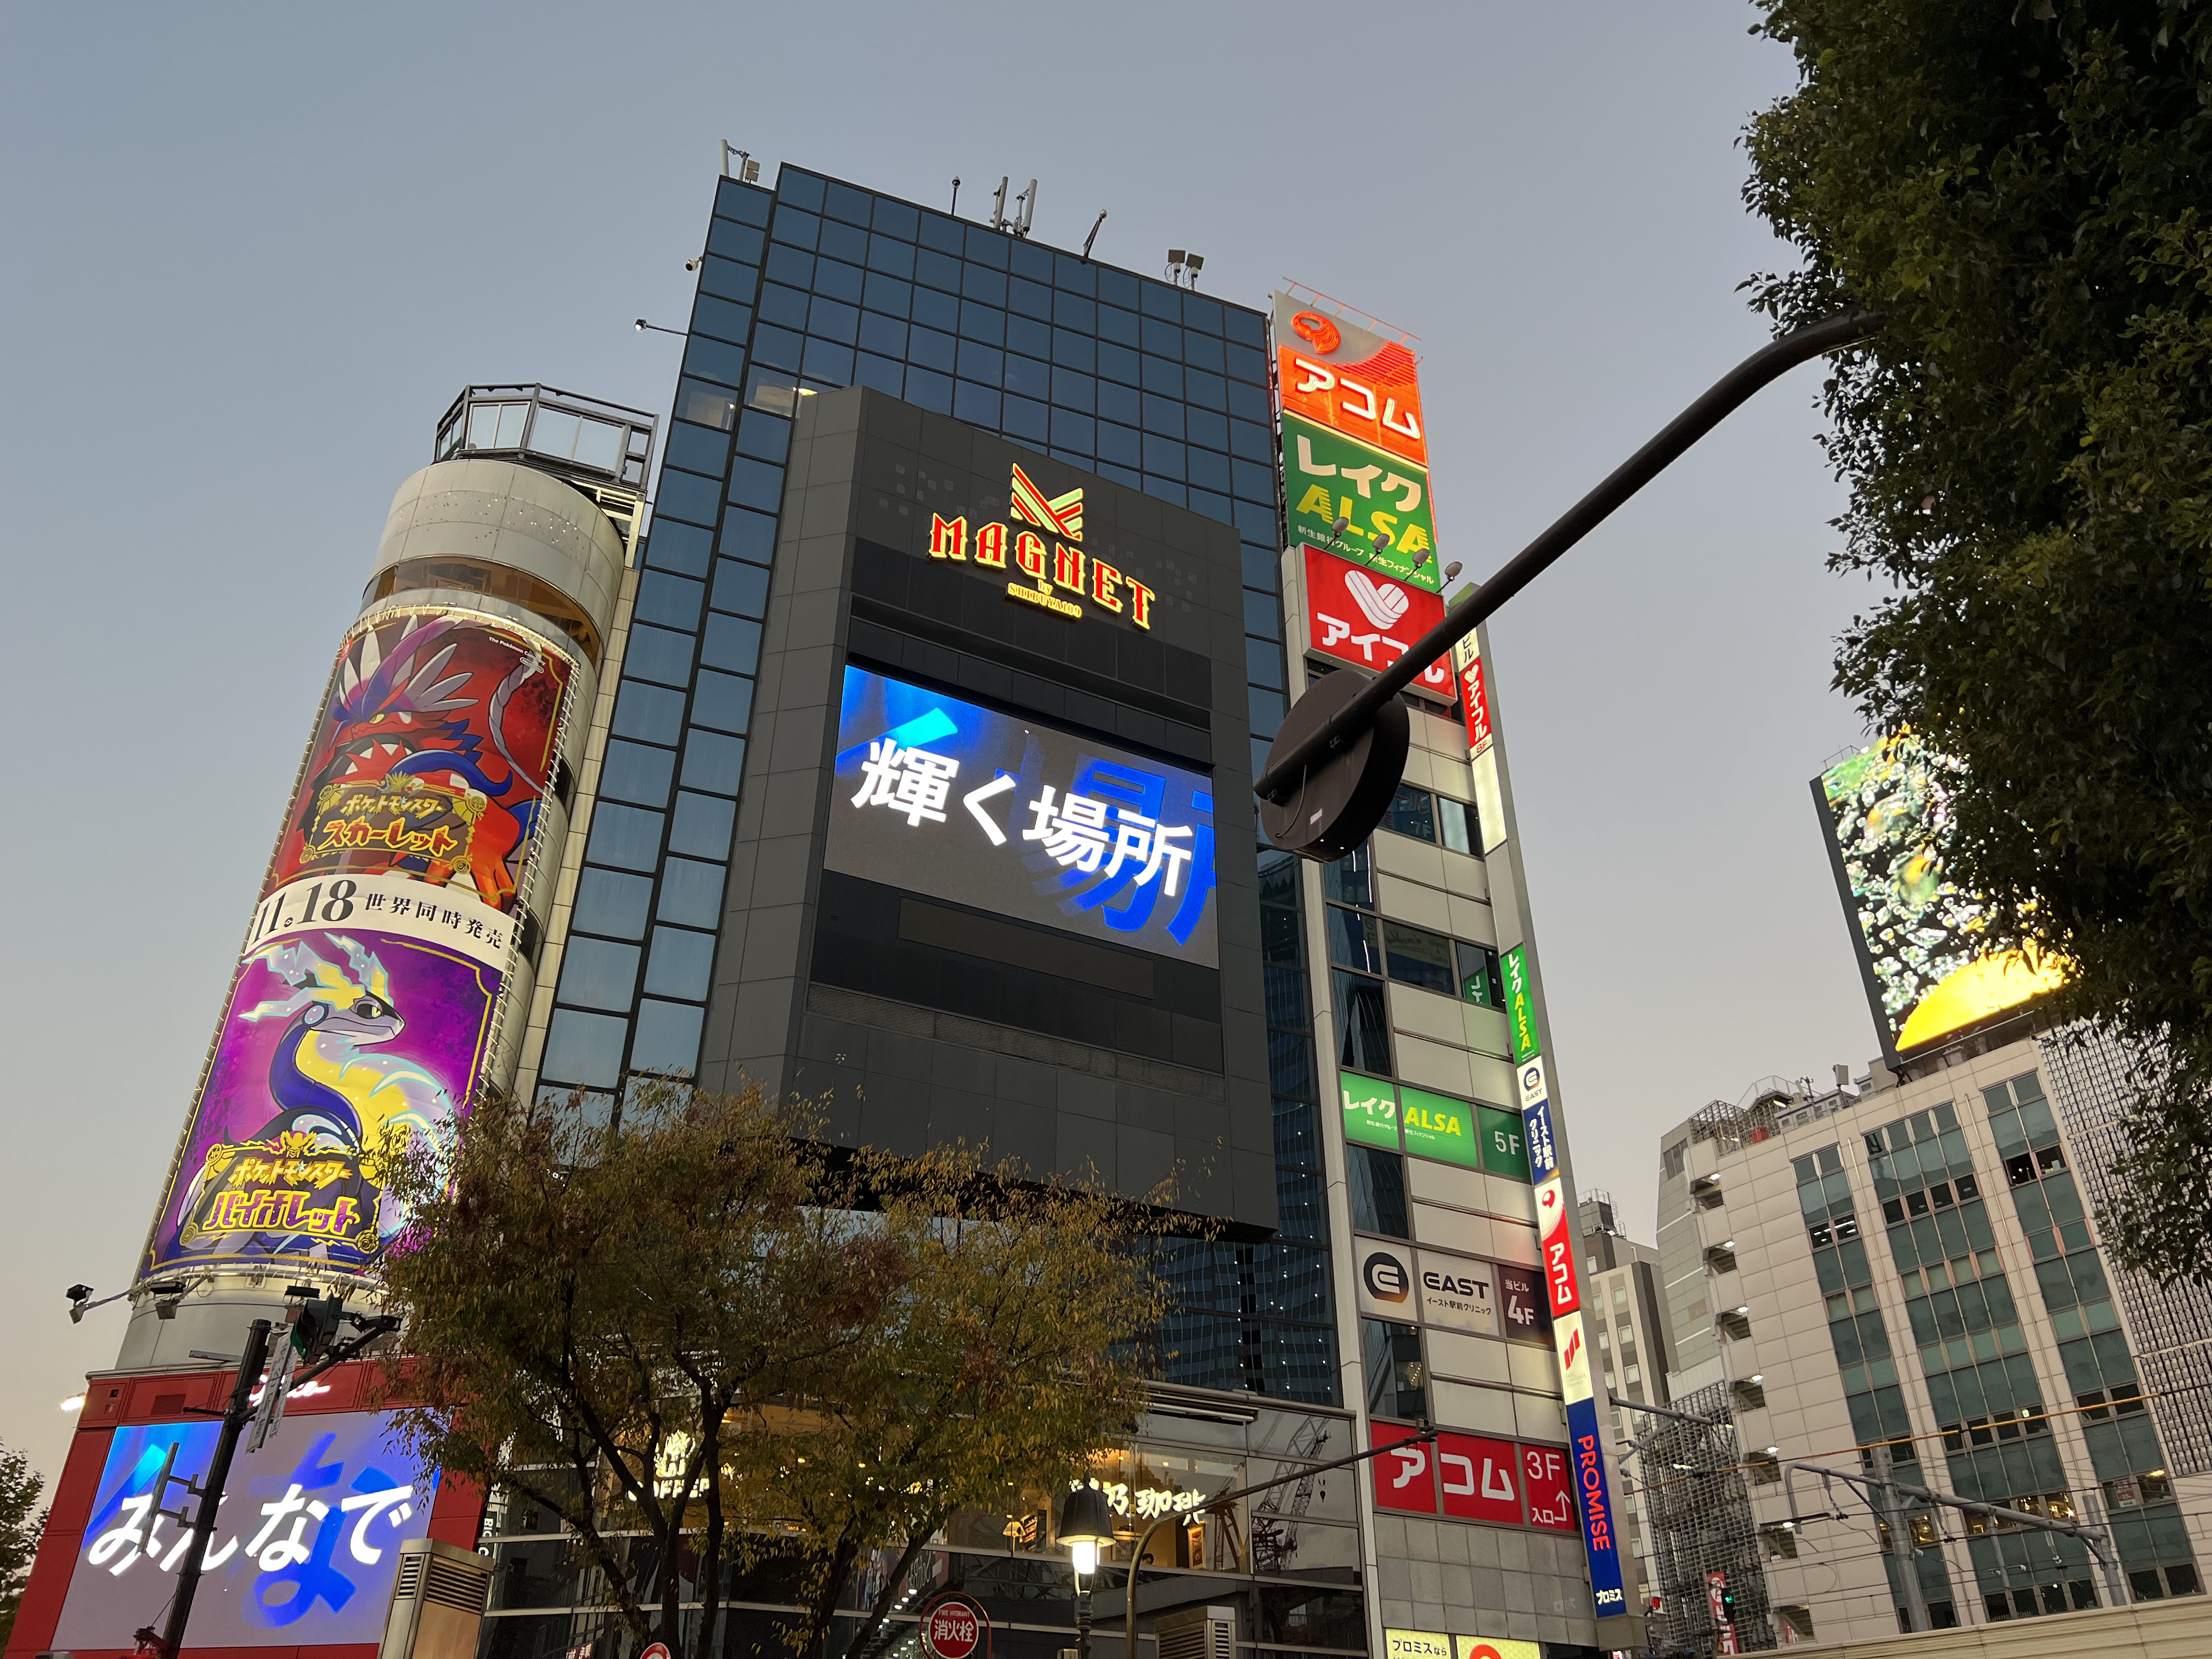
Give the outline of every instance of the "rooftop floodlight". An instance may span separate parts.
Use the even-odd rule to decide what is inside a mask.
[[[1187,257],[1186,251],[1170,248],[1168,252],[1168,262],[1172,266],[1180,266],[1185,264]]]
[[[1348,517],[1340,516],[1332,524],[1330,532],[1332,539],[1340,537],[1349,525]]]
[[[1382,552],[1391,544],[1392,538],[1391,533],[1386,531],[1380,533],[1375,538],[1372,545],[1373,551],[1378,555]]]
[[[1445,568],[1444,574],[1447,580],[1455,580],[1460,574],[1463,568],[1462,562],[1454,561]]]
[[[1070,1547],[1073,1571],[1079,1577],[1090,1577],[1097,1571],[1100,1548],[1114,1541],[1114,1516],[1104,1491],[1087,1484],[1071,1492],[1062,1504],[1059,1526],[1060,1540]]]

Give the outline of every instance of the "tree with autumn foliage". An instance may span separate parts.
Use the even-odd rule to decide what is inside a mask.
[[[575,1534],[603,1600],[636,1640],[665,1642],[677,1659],[717,1654],[733,1577],[804,1608],[790,1638],[801,1654],[823,1653],[842,1596],[863,1564],[885,1559],[853,1651],[875,1636],[915,1557],[961,1509],[1004,1509],[1007,1492],[1062,1486],[1133,1424],[1145,1389],[1128,1345],[1163,1315],[1166,1296],[1142,1249],[1152,1211],[1090,1189],[1024,1181],[959,1147],[907,1158],[826,1147],[805,1106],[652,1084],[638,1089],[611,1123],[570,1105],[492,1097],[477,1107],[439,1160],[420,1159],[396,1181],[416,1219],[383,1269],[385,1296],[406,1322],[392,1364],[404,1382],[404,1432],[435,1463],[559,1516]]]
[[[1884,313],[1883,331],[1835,362],[1826,388],[1831,457],[1851,492],[1837,567],[1871,575],[1885,591],[1844,637],[1837,674],[1878,732],[1906,729],[1960,766],[1949,880],[1984,900],[1989,942],[2065,966],[2056,1014],[2118,1039],[2136,1062],[2125,1199],[2106,1219],[2107,1241],[2129,1266],[2212,1285],[2212,9],[2199,0],[1759,0],[1759,32],[1795,53],[1800,84],[1749,125],[1747,201],[1799,254],[1796,269],[1753,279],[1753,301],[1786,327],[1851,309]]]

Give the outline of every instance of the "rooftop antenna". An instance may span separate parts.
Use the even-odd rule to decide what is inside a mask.
[[[1090,258],[1092,246],[1102,226],[1108,216],[1107,211],[1102,210],[1085,241],[1082,255],[1083,261],[1087,263]]]
[[[726,139],[720,142],[721,157],[721,175],[726,178],[735,178],[744,183],[757,183],[759,176],[759,163],[750,156],[750,153],[735,148]],[[732,156],[736,157],[739,164],[738,171],[732,173],[730,164]]]
[[[1021,210],[1017,220],[1012,223],[1012,234],[1018,238],[1027,239],[1033,219],[1038,182],[1034,177],[1016,199],[1021,205]]]
[[[957,216],[957,192],[963,181],[957,175],[951,179],[951,199],[949,211]]]
[[[1002,176],[1001,182],[995,195],[991,225],[994,229],[1001,230],[1006,228],[1008,223],[1004,212],[1011,176]]]

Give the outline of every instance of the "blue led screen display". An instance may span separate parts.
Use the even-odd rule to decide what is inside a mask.
[[[1218,966],[1212,785],[1202,775],[848,665],[845,671],[824,867],[920,894],[1212,968]]]

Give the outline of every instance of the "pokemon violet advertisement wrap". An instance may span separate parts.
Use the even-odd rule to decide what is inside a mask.
[[[1204,776],[850,665],[845,671],[824,867],[1010,917],[1213,968],[1218,965],[1212,786]]]
[[[206,1553],[191,1623],[191,1644],[211,1649],[378,1642],[382,1636],[403,1543],[428,1535],[438,1474],[410,1455],[377,1413],[288,1414],[262,1449],[234,1463]],[[191,1534],[164,1512],[191,1503],[181,1483],[204,1480],[221,1429],[215,1420],[130,1425],[115,1431],[52,1640],[57,1650],[120,1650],[137,1626],[162,1624]],[[156,1491],[167,1463],[171,1481],[166,1496]]]
[[[496,911],[400,877],[295,882],[270,896],[258,913],[256,933],[234,977],[226,1017],[142,1271],[149,1273],[197,1261],[294,1260],[355,1272],[371,1262],[406,1220],[382,1195],[384,1164],[420,1140],[434,1142],[465,1108],[487,1048],[514,922]]]
[[[514,909],[521,864],[556,768],[560,708],[572,672],[567,659],[522,630],[468,613],[411,611],[382,616],[349,637],[340,659],[298,794],[292,804],[270,884],[272,888],[308,875],[407,874],[503,911]]]

